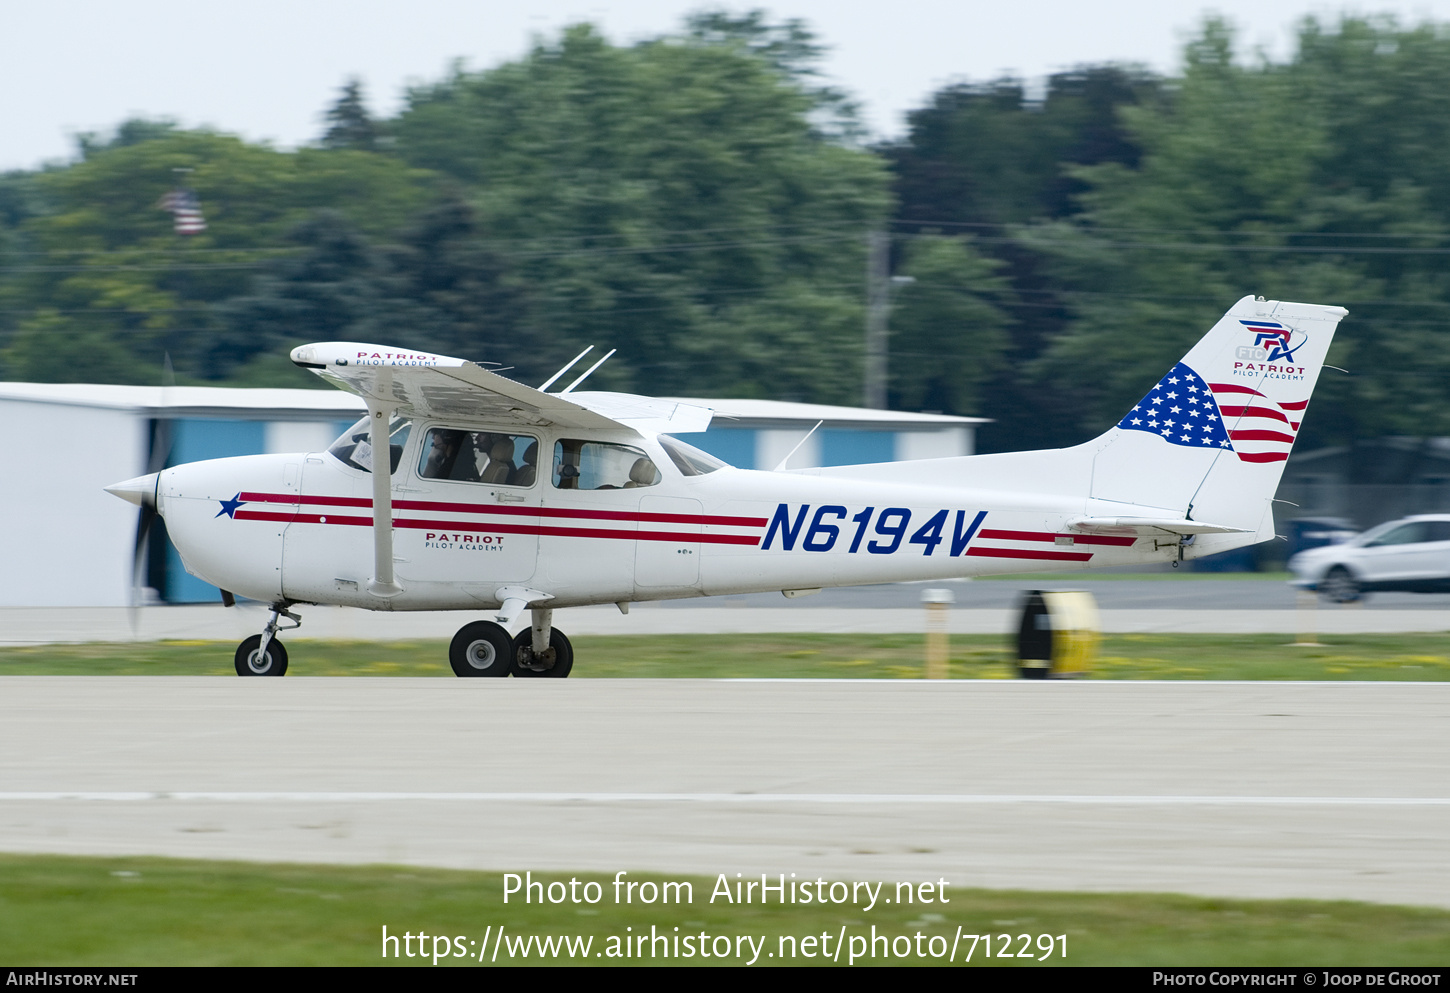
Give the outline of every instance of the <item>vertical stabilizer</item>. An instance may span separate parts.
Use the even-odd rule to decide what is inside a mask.
[[[1240,528],[1254,534],[1203,540],[1201,554],[1272,537],[1271,503],[1339,320],[1348,313],[1344,308],[1263,300],[1248,296],[1239,301],[1115,426],[1097,440],[1091,491],[1092,500],[1165,510],[1193,520]]]

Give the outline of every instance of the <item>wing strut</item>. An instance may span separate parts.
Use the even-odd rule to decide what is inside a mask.
[[[394,581],[393,528],[391,497],[391,483],[392,465],[390,443],[391,416],[400,405],[395,401],[379,400],[369,394],[366,398],[370,419],[370,443],[372,448],[373,524],[375,558],[374,577],[367,585],[368,593],[381,598],[392,598],[405,591]],[[392,397],[392,368],[384,367],[380,370],[376,393]]]

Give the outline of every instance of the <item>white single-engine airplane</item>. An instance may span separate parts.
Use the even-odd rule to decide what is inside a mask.
[[[558,393],[546,392],[570,365],[536,391],[461,359],[359,343],[318,343],[293,349],[293,361],[366,400],[368,414],[323,453],[237,457],[178,466],[107,487],[108,491],[161,515],[188,571],[226,591],[272,605],[266,629],[240,644],[234,662],[239,675],[281,676],[289,660],[276,631],[296,604],[339,604],[374,610],[488,611],[495,618],[465,624],[452,641],[449,660],[458,676],[568,676],[573,663],[571,643],[552,623],[555,608],[589,605],[768,591],[797,595],[824,587],[1183,560],[1267,540],[1273,536],[1272,499],[1343,309],[1249,298],[1241,299],[1119,422],[1091,442],[1065,449],[787,471],[736,469],[670,436],[705,430],[713,413],[704,407],[619,393],[572,391],[588,372]],[[527,608],[533,623],[512,638],[506,630]]]

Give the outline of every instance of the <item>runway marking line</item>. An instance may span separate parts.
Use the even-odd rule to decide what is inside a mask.
[[[165,801],[243,803],[295,802],[471,802],[538,803],[578,802],[587,803],[769,803],[901,805],[920,804],[991,805],[1028,804],[1171,806],[1214,805],[1253,806],[1450,806],[1450,797],[1167,795],[950,794],[743,793],[540,792],[250,791],[0,791],[0,802],[49,801],[92,801],[125,802]]]

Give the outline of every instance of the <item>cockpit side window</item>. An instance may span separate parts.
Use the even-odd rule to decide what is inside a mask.
[[[372,472],[373,460],[369,417],[365,416],[353,425],[329,447],[328,452],[348,466],[367,472]],[[390,475],[396,473],[411,430],[411,419],[395,415],[391,418],[389,427]]]
[[[436,427],[428,430],[419,456],[418,473],[420,478],[523,487],[532,486],[537,476],[538,441],[535,437],[495,432],[473,432],[465,430]]]
[[[653,486],[661,480],[659,470],[643,451],[628,446],[579,440],[561,439],[554,446],[553,471],[554,488],[570,490],[603,490],[635,488]]]

